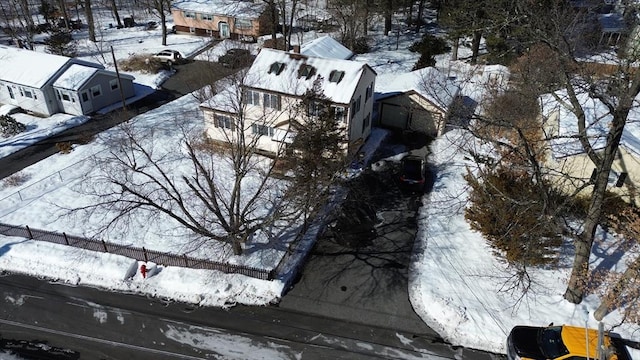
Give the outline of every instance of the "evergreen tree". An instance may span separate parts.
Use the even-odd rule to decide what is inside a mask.
[[[64,28],[54,27],[51,31],[49,37],[45,41],[47,47],[47,51],[52,54],[70,57],[75,57],[77,53],[77,45],[75,39],[74,41],[70,31]]]

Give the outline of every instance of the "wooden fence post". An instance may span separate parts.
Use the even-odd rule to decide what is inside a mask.
[[[144,258],[145,262],[148,262],[148,257],[147,252],[145,247],[142,247],[143,253]]]
[[[69,245],[69,241],[65,232],[63,232],[63,235],[66,245]]]
[[[102,238],[101,241],[103,245],[104,250],[107,254],[108,252],[108,250],[105,242]]]
[[[30,239],[33,239],[33,235],[31,231],[31,230],[28,225],[25,225],[27,231],[29,235]]]

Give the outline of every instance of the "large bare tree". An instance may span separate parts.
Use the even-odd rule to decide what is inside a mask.
[[[155,227],[185,234],[187,249],[222,246],[235,254],[241,254],[250,239],[273,240],[285,234],[294,239],[318,204],[301,201],[300,183],[274,176],[281,167],[285,147],[295,131],[284,127],[298,115],[297,101],[278,100],[278,109],[251,105],[264,100],[261,95],[248,91],[250,83],[241,70],[210,90],[210,95],[202,106],[218,110],[210,116],[205,115],[204,126],[197,104],[201,101],[192,96],[189,105],[172,104],[173,113],[158,123],[147,125],[135,121],[122,127],[118,136],[108,140],[109,146],[106,155],[97,157],[96,170],[82,188],[83,192],[95,197],[95,202],[71,211],[85,219],[100,221],[97,233],[104,234],[110,230],[139,226]],[[261,155],[260,143],[274,136],[283,140],[266,156]],[[143,224],[138,223],[139,219],[145,219]],[[204,137],[203,130],[210,135]]]
[[[503,13],[503,23],[517,23],[517,30],[520,36],[519,43],[511,39],[513,48],[529,49],[528,55],[535,45],[544,50],[544,56],[538,65],[543,67],[530,66],[528,74],[533,78],[521,80],[529,85],[539,80],[539,90],[550,92],[558,104],[575,117],[577,132],[572,138],[577,139],[583,151],[589,158],[594,169],[592,177],[583,179],[578,190],[585,190],[588,195],[588,204],[583,224],[575,239],[575,256],[567,288],[564,295],[567,300],[573,303],[581,303],[590,279],[589,260],[598,225],[603,221],[604,209],[608,194],[607,190],[613,162],[616,158],[626,124],[630,121],[629,113],[637,104],[635,100],[640,92],[640,73],[634,67],[639,55],[633,47],[625,47],[617,53],[607,48],[599,48],[599,35],[597,23],[587,12],[574,9],[566,1],[556,0],[533,2],[523,0],[514,2],[513,6]],[[593,102],[602,106],[607,114],[597,119],[590,117],[590,107]],[[601,121],[603,133],[596,140],[586,130],[593,126],[593,121]],[[600,64],[585,59],[595,58]],[[569,178],[570,174],[555,174]],[[585,96],[593,101],[584,102]]]
[[[165,46],[167,45],[167,24],[166,26],[167,19],[167,15],[169,15],[171,11],[171,0],[142,0],[147,10],[159,18],[161,27],[162,35],[162,45]]]

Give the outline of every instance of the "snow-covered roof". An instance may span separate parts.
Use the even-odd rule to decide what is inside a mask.
[[[579,154],[584,151],[577,137],[578,131],[578,124],[576,115],[568,108],[569,104],[566,89],[552,94],[544,94],[540,99],[542,110],[542,115],[547,119],[554,114],[558,116],[557,124],[557,137],[551,140],[553,155],[558,158]],[[576,95],[586,115],[587,136],[592,147],[597,150],[604,148],[612,117],[608,109],[600,100],[592,98],[585,91]],[[640,112],[638,108],[640,104],[640,98],[635,99],[636,104],[630,111],[621,140],[620,145],[640,157]],[[562,102],[557,102],[556,95]]]
[[[325,58],[343,59],[347,60],[353,57],[354,53],[339,42],[330,36],[326,35],[313,40],[312,40],[301,45],[300,53],[304,55]]]
[[[245,85],[249,87],[297,96],[301,96],[312,87],[317,78],[322,77],[321,85],[325,96],[335,103],[349,104],[360,79],[366,69],[375,73],[366,63],[347,60],[312,57],[300,54],[265,48],[259,53],[247,74]],[[301,75],[301,69],[311,71],[309,76]]]
[[[73,64],[54,82],[53,86],[66,89],[73,90],[77,90],[96,73],[99,69],[82,65],[77,64]]]
[[[85,83],[98,72],[109,74],[116,78],[116,73],[114,72],[97,68],[79,64],[73,64],[58,77],[52,86],[72,90],[79,90],[83,85]],[[134,80],[133,76],[126,74],[120,74],[120,77],[125,79]]]
[[[199,13],[230,16],[246,18],[254,18],[259,16],[265,9],[265,3],[255,3],[251,1],[225,0],[174,0],[172,3],[172,8],[185,11],[191,11]]]
[[[69,62],[80,63],[87,66],[92,66],[98,68],[104,68],[100,65],[86,62],[62,56],[4,46],[0,46],[0,76],[0,80],[14,83],[36,88],[40,88],[46,84],[59,70]]]
[[[390,73],[379,75],[376,82],[375,94],[376,100],[383,99],[387,97],[407,92],[414,92],[419,94],[430,102],[446,111],[448,107],[461,90],[455,82],[447,78],[446,74],[435,68],[431,67],[427,67],[406,73]]]

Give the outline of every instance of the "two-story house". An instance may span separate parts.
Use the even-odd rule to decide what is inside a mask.
[[[132,76],[123,74],[118,77],[116,73],[105,69],[102,65],[74,58],[67,57],[5,46],[0,46],[0,103],[14,105],[27,111],[46,116],[61,112],[76,115],[85,115],[90,114],[100,109],[120,102],[135,95]]]
[[[305,121],[311,118],[300,113],[300,102],[303,95],[316,84],[334,109],[334,114],[343,126],[346,142],[343,147],[350,152],[357,150],[370,134],[372,117],[376,72],[365,63],[347,60],[305,56],[305,55],[266,48],[261,50],[251,67],[247,71],[238,91],[228,88],[201,104],[205,117],[208,136],[214,140],[227,141],[230,131],[240,131],[234,125],[241,111],[245,124],[242,130],[248,135],[258,138],[257,149],[269,153],[276,153],[295,136],[295,126],[304,126]],[[241,101],[232,101],[241,96]]]
[[[183,33],[188,33],[205,36],[210,36],[222,39],[229,38],[234,39],[254,41],[260,36],[269,33],[271,29],[271,22],[266,3],[262,1],[232,0],[173,0],[171,11],[176,31]]]

